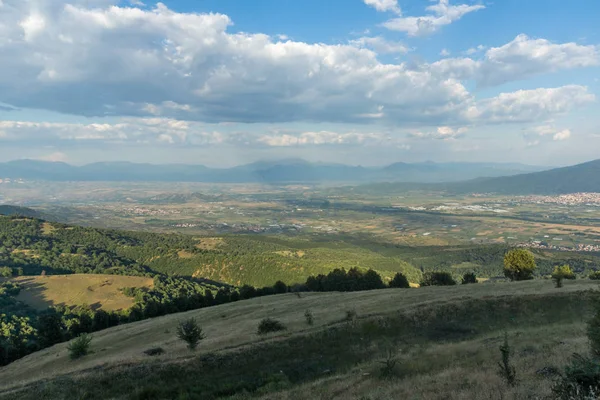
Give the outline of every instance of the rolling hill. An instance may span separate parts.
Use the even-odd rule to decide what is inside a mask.
[[[125,162],[106,162],[75,166],[64,163],[33,160],[18,160],[0,164],[0,177],[16,179],[59,181],[144,181],[234,183],[262,183],[275,184],[289,182],[369,182],[376,181],[417,182],[451,182],[483,177],[492,177],[510,175],[547,169],[543,167],[515,164],[473,163],[397,163],[383,167],[367,167],[325,163],[312,163],[297,159],[288,159],[275,161],[264,161],[228,168],[211,168],[201,165],[171,164],[164,165],[140,164]]]
[[[91,354],[77,360],[69,360],[67,342],[39,351],[0,369],[0,399],[165,399],[169,398],[244,399],[388,399],[397,398],[448,399],[447,393],[454,393],[455,399],[494,398],[499,389],[515,398],[526,398],[527,393],[542,397],[550,394],[552,376],[545,377],[538,372],[549,365],[559,368],[566,364],[572,352],[584,352],[587,345],[583,324],[590,314],[593,300],[590,290],[595,284],[589,281],[569,281],[562,290],[556,290],[550,282],[539,280],[520,283],[467,285],[418,289],[395,289],[349,293],[307,293],[299,297],[291,293],[228,304],[161,317],[106,329],[93,334]],[[504,332],[508,333],[514,352],[512,359],[520,378],[520,384],[508,392],[496,370]],[[176,336],[174,328],[179,321],[191,317],[200,322],[206,337],[192,354]],[[286,331],[260,336],[255,329],[264,317],[276,318],[287,327]],[[380,375],[390,352],[397,362],[398,375],[389,380],[381,380]],[[314,325],[306,324],[304,316],[307,309],[314,315]],[[145,353],[148,349],[162,349],[163,355],[150,356]],[[347,310],[354,310],[356,318],[346,319]]]

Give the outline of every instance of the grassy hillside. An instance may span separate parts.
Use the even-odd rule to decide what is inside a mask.
[[[35,353],[0,369],[0,397],[10,399],[57,399],[80,398],[94,399],[227,398],[245,398],[243,392],[268,398],[306,399],[479,398],[498,398],[498,393],[520,395],[506,398],[531,398],[548,394],[552,382],[537,372],[545,367],[561,367],[573,352],[585,351],[584,326],[597,285],[589,281],[568,281],[563,289],[555,289],[550,281],[539,280],[519,283],[465,285],[456,287],[436,287],[417,289],[393,289],[368,292],[287,295],[272,296],[161,317],[108,329],[94,334],[91,354],[77,361],[69,360],[65,342]],[[503,331],[508,333],[514,348],[514,359],[521,382],[515,389],[507,389],[496,373]],[[192,355],[174,335],[176,321],[195,316],[207,335]],[[399,361],[399,375],[385,382],[379,378],[380,362],[391,347]],[[284,333],[262,337],[256,334],[257,323],[265,316],[281,320],[288,328]],[[155,358],[145,355],[144,350],[162,347],[166,353]],[[306,309],[313,311],[315,326],[308,326],[303,318]],[[356,310],[358,320],[344,322],[347,310]]]
[[[125,310],[134,305],[134,299],[123,294],[121,289],[128,287],[151,288],[153,284],[153,278],[111,275],[72,274],[71,275],[37,276],[20,277],[12,279],[21,285],[21,290],[16,299],[38,310],[43,310],[51,306],[66,305],[87,305],[95,309],[102,309],[106,311]]]

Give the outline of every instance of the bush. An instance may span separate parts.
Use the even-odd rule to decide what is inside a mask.
[[[355,321],[357,317],[357,313],[356,310],[352,309],[346,311],[346,315],[344,319],[344,321],[350,322],[354,322]]]
[[[462,284],[473,284],[477,283],[477,279],[475,273],[471,272],[472,273],[467,273],[463,275],[462,282]]]
[[[456,285],[456,281],[455,281],[450,273],[446,272],[428,272],[423,275],[423,279],[421,282],[421,286],[449,286]]]
[[[600,392],[600,362],[596,359],[591,357],[587,357],[574,353],[571,364],[566,367],[564,372],[561,376],[555,383],[552,389],[558,398],[567,399],[597,399]]]
[[[589,277],[590,280],[600,280],[600,271],[594,271],[590,273],[588,277]]]
[[[158,347],[156,348],[152,348],[144,351],[144,355],[145,354],[149,356],[155,356],[160,355],[165,353],[164,349],[160,348],[162,347]]]
[[[258,334],[261,335],[269,333],[274,332],[282,331],[288,329],[279,321],[274,319],[266,318],[259,323],[258,330]]]
[[[557,288],[561,288],[562,286],[562,281],[565,279],[575,279],[575,275],[571,269],[569,265],[565,265],[561,266],[556,266],[552,274],[552,278],[555,282]]]
[[[408,280],[405,275],[401,274],[403,273],[398,272],[393,278],[388,285],[392,288],[410,288],[410,285]]]
[[[86,355],[89,353],[89,349],[92,339],[92,337],[84,333],[75,339],[68,345],[69,355],[72,360],[77,359]]]
[[[312,312],[310,310],[306,310],[304,314],[307,324],[312,326],[314,324],[314,320]]]
[[[535,259],[532,253],[523,249],[514,249],[505,254],[504,261],[504,275],[512,281],[533,280],[533,272],[535,271],[536,267]]]
[[[196,322],[195,318],[190,318],[190,319],[180,322],[177,327],[177,337],[187,343],[187,347],[191,350],[195,350],[199,342],[205,337],[201,329]]]

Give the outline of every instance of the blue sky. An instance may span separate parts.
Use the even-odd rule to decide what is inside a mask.
[[[78,163],[113,160],[161,163],[179,162],[226,166],[266,159],[293,157],[352,164],[377,165],[399,161],[483,161],[516,162],[545,165],[565,165],[599,158],[600,139],[598,93],[600,86],[600,35],[595,18],[600,12],[600,3],[594,1],[522,0],[483,1],[461,0],[200,0],[166,0],[160,3],[131,0],[2,0],[0,10],[0,162],[24,157]]]

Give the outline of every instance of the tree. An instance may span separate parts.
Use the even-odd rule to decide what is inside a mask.
[[[386,287],[380,275],[375,271],[370,269],[363,275],[362,279],[363,285],[360,289],[369,290],[382,289]]]
[[[429,272],[424,274],[421,282],[421,286],[449,286],[456,285],[456,281],[455,281],[450,273],[446,272]]]
[[[405,275],[401,274],[403,273],[398,272],[393,278],[388,285],[392,288],[410,288],[410,285],[408,280]]]
[[[471,272],[472,273],[467,273],[463,275],[462,282],[462,284],[473,284],[477,283],[477,279],[475,273]]]
[[[516,281],[529,280],[533,279],[533,274],[536,268],[535,258],[531,252],[523,249],[514,249],[505,254],[504,261],[504,274],[512,281]]]
[[[60,314],[54,311],[49,312],[38,317],[38,333],[41,343],[44,347],[48,347],[58,343],[62,342],[64,337],[63,332],[64,328]]]
[[[274,285],[273,288],[275,293],[278,294],[287,293],[288,289],[288,287],[285,283],[281,281],[277,281]]]
[[[205,338],[204,334],[194,318],[190,318],[190,319],[183,321],[178,324],[176,333],[178,338],[186,342],[187,346],[190,350],[195,350],[198,344],[201,340]]]
[[[552,274],[552,278],[555,282],[556,288],[561,288],[563,284],[563,279],[574,279],[575,275],[571,269],[570,266],[565,264],[561,266],[556,266]]]

